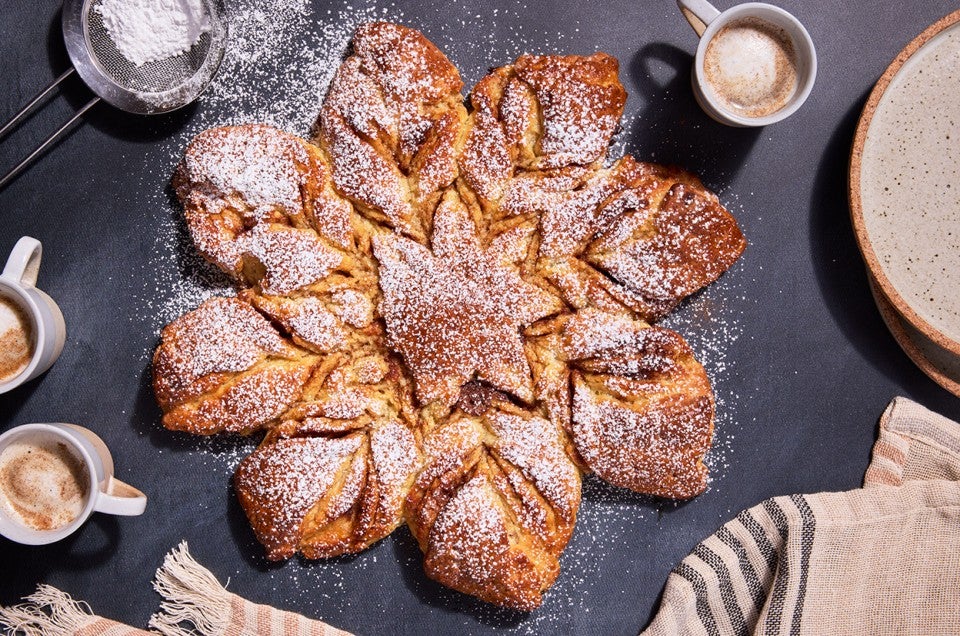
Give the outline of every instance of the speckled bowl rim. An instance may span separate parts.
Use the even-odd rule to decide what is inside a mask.
[[[887,88],[908,59],[930,40],[944,30],[960,22],[960,10],[956,10],[934,23],[904,47],[877,82],[864,107],[857,128],[850,157],[848,194],[852,222],[857,242],[868,270],[887,301],[906,321],[940,347],[953,354],[960,356],[960,342],[953,340],[923,318],[899,293],[883,272],[864,223],[861,195],[861,168],[864,146],[872,119]]]
[[[868,274],[871,291],[882,318],[899,346],[914,363],[918,367],[931,379],[943,388],[954,395],[960,398],[960,379],[956,379],[947,374],[929,359],[923,352],[904,326],[902,317],[897,311],[890,301],[883,293],[874,277]]]

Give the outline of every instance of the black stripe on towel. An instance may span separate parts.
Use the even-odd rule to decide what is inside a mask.
[[[759,581],[756,573],[749,559],[747,551],[743,545],[730,530],[726,525],[717,532],[717,538],[731,549],[737,556],[740,571],[744,579],[745,584],[754,604],[754,610],[757,616],[761,612],[766,595],[766,591]]]
[[[713,550],[701,543],[694,550],[693,554],[699,558],[713,569],[717,576],[719,585],[719,593],[735,634],[745,636],[749,634],[743,614],[737,600],[730,573],[725,563]]]
[[[749,532],[766,563],[768,571],[764,573],[764,579],[771,578],[776,571],[778,556],[764,529],[749,510],[744,510],[738,515],[737,519]]]
[[[801,495],[791,495],[790,499],[798,509],[801,517],[801,556],[798,589],[798,599],[793,614],[791,626],[791,634],[799,634],[809,571],[809,564],[811,556],[816,525],[813,513],[805,497]]]
[[[694,569],[682,561],[674,570],[675,573],[688,581],[692,586],[694,590],[696,602],[696,608],[698,616],[709,636],[720,636],[720,633],[709,605],[707,587],[705,582],[701,575]]]
[[[786,555],[786,543],[788,524],[785,513],[776,500],[770,499],[763,502],[762,506],[773,521],[780,535],[782,541],[781,548],[781,557],[777,567],[773,590],[769,600],[765,631],[772,634],[779,634],[783,611],[791,575],[789,565],[789,559]]]

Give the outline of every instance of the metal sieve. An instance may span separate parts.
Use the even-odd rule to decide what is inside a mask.
[[[59,84],[76,72],[96,96],[92,99],[27,157],[0,179],[1,189],[66,132],[89,110],[101,100],[127,112],[138,114],[157,114],[171,111],[193,102],[212,81],[225,52],[227,37],[227,28],[222,0],[201,0],[212,27],[186,52],[160,60],[137,65],[126,58],[118,49],[104,26],[98,7],[103,0],[65,0],[62,9],[62,31],[72,67],[57,78],[10,119],[0,130],[0,139],[10,132],[56,89]]]

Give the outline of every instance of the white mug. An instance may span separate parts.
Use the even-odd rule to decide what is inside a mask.
[[[736,127],[756,127],[765,126],[782,120],[794,113],[803,103],[811,92],[817,73],[817,58],[813,41],[804,26],[790,13],[776,6],[764,3],[750,2],[737,5],[721,12],[706,0],[676,0],[682,13],[700,38],[694,63],[692,82],[695,98],[703,110],[712,118],[720,123]],[[726,26],[736,21],[753,18],[783,30],[792,43],[796,58],[797,83],[793,92],[782,107],[771,113],[761,116],[749,116],[736,112],[725,106],[706,77],[705,66],[706,53],[711,40]]]
[[[7,392],[44,373],[60,355],[65,341],[66,333],[64,318],[58,306],[50,297],[35,286],[37,279],[42,251],[41,243],[32,237],[25,236],[18,240],[8,258],[0,276],[0,294],[16,304],[31,321],[33,346],[33,354],[26,368],[18,374],[0,383],[0,394]]]
[[[78,515],[65,525],[48,530],[35,529],[17,519],[8,502],[2,462],[0,462],[0,534],[19,543],[31,545],[42,545],[61,540],[76,531],[95,511],[113,515],[134,516],[144,513],[147,499],[142,492],[114,477],[114,464],[110,453],[104,442],[90,430],[73,424],[51,423],[37,423],[18,426],[0,435],[0,460],[5,450],[16,442],[29,444],[33,443],[48,446],[52,443],[63,444],[80,467],[80,471],[86,478],[86,487],[82,508]]]

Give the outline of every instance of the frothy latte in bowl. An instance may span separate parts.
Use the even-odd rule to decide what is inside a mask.
[[[787,105],[797,89],[798,79],[796,51],[789,34],[779,26],[753,17],[749,17],[728,23],[709,41],[704,58],[704,73],[708,84],[723,107],[746,117],[763,117],[774,113]]]
[[[31,545],[42,545],[61,540],[76,531],[95,512],[117,515],[139,515],[145,510],[146,498],[142,492],[114,477],[113,459],[103,440],[92,431],[76,425],[63,423],[34,423],[17,426],[0,435],[0,534],[16,542]]]
[[[692,85],[695,98],[706,114],[718,122],[735,127],[754,127],[765,126],[784,119],[799,109],[811,92],[817,73],[817,55],[810,35],[796,17],[779,7],[765,3],[749,2],[737,5],[721,12],[706,0],[676,0],[682,13],[700,38],[695,58]]]
[[[89,492],[89,475],[83,460],[67,444],[52,436],[39,436],[34,438],[15,441],[0,452],[0,506],[11,519],[30,529],[43,531],[59,529],[75,521],[83,512]]]
[[[0,294],[0,383],[5,383],[15,378],[26,370],[33,357],[35,346],[32,321],[25,310],[10,297]]]

